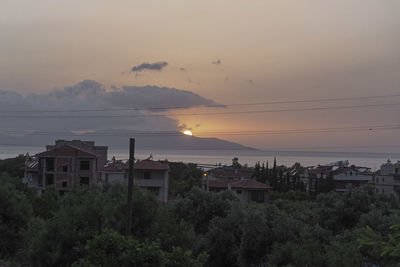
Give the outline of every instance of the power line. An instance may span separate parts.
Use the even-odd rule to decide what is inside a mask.
[[[387,124],[385,125],[374,125],[352,126],[335,127],[315,128],[284,129],[280,130],[257,130],[249,131],[251,130],[243,131],[205,131],[196,133],[194,137],[201,137],[221,135],[258,135],[281,134],[295,134],[318,133],[348,132],[361,131],[391,130],[400,130],[400,124]],[[0,134],[12,135],[43,136],[52,136],[59,135],[57,136],[92,137],[115,137],[140,136],[144,137],[161,136],[167,137],[170,136],[185,136],[184,134],[176,131],[142,131],[134,132],[136,131],[126,132],[96,132],[77,134],[72,132],[30,131],[25,132],[20,130],[0,131]]]
[[[239,111],[217,112],[208,112],[186,113],[180,113],[158,114],[147,114],[125,115],[65,115],[61,116],[53,115],[44,116],[28,115],[4,115],[0,116],[0,118],[25,118],[40,119],[63,118],[126,118],[146,117],[165,116],[188,116],[211,115],[223,115],[244,114],[267,113],[293,112],[304,111],[326,110],[345,109],[372,108],[377,107],[396,106],[400,106],[400,102],[395,103],[368,104],[358,105],[350,105],[338,106],[318,107],[304,108],[282,109],[261,110],[243,111]]]
[[[255,149],[253,150],[245,147],[243,148],[231,148],[211,146],[199,149],[199,147],[180,146],[174,147],[173,151],[174,150],[195,150],[199,151],[206,150],[214,150],[241,151],[239,150],[257,153],[268,152],[326,152],[339,153],[336,151],[306,151],[304,150],[315,149],[315,150],[322,149],[330,149],[353,148],[381,148],[400,147],[400,144],[383,144],[381,145],[371,145],[337,146],[328,146],[290,147],[270,147],[267,149]],[[0,147],[8,147],[31,148],[39,148],[43,150],[42,146],[30,146],[13,143],[4,144],[0,142]],[[153,151],[154,147],[148,147],[140,146],[138,150],[148,149]],[[399,152],[373,152],[381,154],[383,153],[394,154],[400,154]],[[4,151],[8,151],[10,149],[0,149],[0,150]],[[166,150],[163,152],[167,154],[168,150]],[[347,152],[349,153],[357,153],[357,151],[353,152]],[[172,154],[169,156],[178,156],[173,154]],[[217,157],[221,155],[216,154]],[[160,148],[161,150],[165,148]],[[339,151],[343,152],[347,153],[344,151]]]
[[[393,94],[389,95],[364,96],[356,97],[351,97],[329,98],[308,99],[292,100],[261,102],[239,103],[223,104],[199,106],[201,108],[216,108],[236,106],[249,106],[264,105],[285,104],[304,103],[327,102],[343,101],[354,100],[361,100],[378,99],[387,98],[400,97],[400,94]],[[183,109],[192,108],[195,106],[166,106],[162,107],[142,107],[122,108],[108,109],[104,108],[90,109],[79,109],[59,110],[61,109],[41,110],[34,109],[26,110],[0,110],[0,113],[27,113],[25,112],[34,113],[59,112],[97,112],[120,111],[141,111],[160,110],[179,109]]]

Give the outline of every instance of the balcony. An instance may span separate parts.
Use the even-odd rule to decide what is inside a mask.
[[[164,181],[160,179],[134,179],[134,184],[140,187],[163,187],[164,185]]]
[[[394,189],[395,192],[400,194],[400,185],[396,185],[395,184]]]

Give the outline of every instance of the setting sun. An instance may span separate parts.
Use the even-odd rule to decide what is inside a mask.
[[[183,133],[186,135],[191,136],[193,135],[191,131],[189,130],[185,130]]]

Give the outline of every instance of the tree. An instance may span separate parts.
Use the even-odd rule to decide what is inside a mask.
[[[85,247],[84,257],[76,261],[72,266],[159,266],[163,266],[167,267],[178,266],[188,267],[192,266],[197,267],[203,266],[206,259],[206,254],[201,254],[197,257],[193,257],[192,252],[189,250],[178,247],[174,247],[171,252],[169,252],[162,250],[157,242],[152,242],[148,241],[142,242],[129,237],[125,237],[114,231],[106,229],[101,233],[94,236],[94,238],[88,241]]]
[[[231,205],[231,201],[235,199],[233,195],[227,191],[218,193],[208,192],[196,187],[186,194],[184,198],[177,200],[173,207],[174,212],[178,218],[181,218],[193,224],[196,233],[203,233],[207,232],[209,223],[214,217],[225,217],[228,213],[230,209]]]
[[[59,195],[58,191],[54,186],[50,186],[45,189],[40,197],[36,197],[33,201],[33,210],[36,216],[38,216],[47,219],[53,217],[55,213],[60,209]]]
[[[186,164],[181,162],[169,162],[170,169],[169,174],[169,193],[175,196],[182,196],[186,193],[190,191],[193,187],[201,185],[201,180],[203,176],[203,170],[197,167],[197,164],[190,163]]]
[[[367,226],[361,234],[361,236],[358,240],[359,244],[359,248],[364,248],[378,250],[380,258],[375,258],[376,264],[381,264],[387,266],[398,266],[400,259],[400,224],[390,226],[390,232],[383,236],[375,232],[371,227]]]
[[[27,226],[30,220],[32,213],[32,207],[26,196],[21,192],[17,191],[13,185],[8,183],[0,183],[0,258],[11,258],[15,257],[18,250],[23,247],[23,237],[21,233]],[[2,176],[0,180],[6,180],[6,177]]]
[[[19,177],[19,178],[23,177],[24,173],[25,160],[25,156],[21,154],[21,155],[18,156],[14,158],[10,158],[2,160],[0,160],[0,174],[5,173],[3,174],[7,174],[11,177]]]

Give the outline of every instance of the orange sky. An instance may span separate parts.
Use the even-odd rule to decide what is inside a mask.
[[[219,1],[155,0],[143,1],[57,0],[25,1],[1,0],[0,7],[0,89],[17,91],[24,94],[49,91],[54,87],[61,88],[87,79],[96,80],[107,87],[129,85],[156,85],[188,90],[221,103],[234,103],[334,97],[395,94],[400,92],[400,15],[400,2],[396,0],[377,1],[367,0],[317,0],[295,1],[283,0]],[[400,107],[391,107],[372,109],[279,113],[227,116],[173,116],[195,131],[226,131],[283,129],[399,123]],[[267,147],[306,146],[333,144],[390,144],[398,141],[398,131],[375,133],[348,133],[344,134],[291,136],[245,136],[221,137],[255,146]],[[134,65],[167,60],[168,66],[161,72],[144,72],[136,76],[128,72]],[[288,105],[256,107],[264,109],[293,107]],[[398,98],[378,100],[382,103],[400,102]],[[219,59],[221,64],[217,65],[210,63]],[[360,104],[355,101],[344,104]]]

